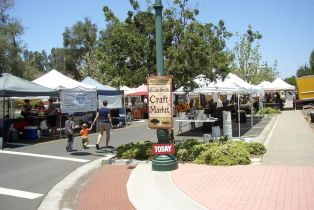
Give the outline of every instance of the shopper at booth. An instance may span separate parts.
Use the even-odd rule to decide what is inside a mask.
[[[21,114],[24,118],[30,118],[32,115],[32,107],[30,103],[30,100],[29,99],[25,99],[24,102],[22,109]]]
[[[57,133],[56,123],[57,121],[57,109],[55,104],[54,104],[52,99],[50,99],[48,100],[49,104],[47,110],[47,119],[49,126],[51,130],[51,135],[56,135]]]

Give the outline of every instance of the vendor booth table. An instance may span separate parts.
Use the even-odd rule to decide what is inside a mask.
[[[186,126],[190,126],[189,128],[191,131],[191,123],[212,123],[218,120],[218,118],[217,118],[209,117],[211,118],[199,119],[177,119],[174,121],[179,122],[179,128],[178,133],[182,133],[182,128]]]
[[[3,97],[3,104],[5,104],[5,100],[6,98],[15,97],[19,97],[42,96],[58,96],[58,91],[48,88],[44,86],[40,85],[34,83],[7,73],[4,73],[0,75],[0,97]],[[10,116],[9,109],[8,109],[6,113],[5,106],[3,106],[2,120],[5,121],[5,115],[6,115]],[[2,133],[2,138],[3,136],[5,141],[8,136],[9,131],[5,128]],[[30,128],[32,135],[28,135],[27,137],[33,137],[37,136],[37,128],[36,131],[36,136],[33,130],[35,129],[31,129]],[[23,130],[27,124],[20,125],[20,129]],[[14,125],[13,119],[11,122]]]

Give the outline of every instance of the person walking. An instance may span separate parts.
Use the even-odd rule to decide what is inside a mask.
[[[92,125],[89,129],[88,127],[89,126],[85,123],[82,124],[82,130],[81,128],[80,134],[82,138],[82,145],[84,149],[88,149],[88,145],[89,141],[88,138],[89,133],[92,128]]]
[[[103,107],[101,107],[98,111],[94,120],[92,124],[92,126],[95,125],[95,124],[98,119],[98,136],[96,146],[96,147],[98,151],[100,147],[99,146],[101,140],[102,140],[104,130],[106,133],[106,148],[112,148],[112,146],[109,146],[110,136],[110,130],[112,123],[112,121],[109,108],[107,108],[108,103],[105,99],[103,102]]]
[[[73,120],[73,116],[70,114],[69,113],[68,118],[65,123],[65,134],[67,135],[68,141],[66,146],[66,150],[69,151],[71,151],[73,148],[74,132],[74,130],[76,127]]]

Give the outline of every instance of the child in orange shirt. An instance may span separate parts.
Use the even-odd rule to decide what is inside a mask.
[[[83,123],[82,128],[81,132],[80,130],[80,134],[82,137],[82,144],[84,149],[87,149],[88,147],[89,140],[88,139],[88,135],[90,131],[92,128],[93,127],[89,128],[88,129],[88,125],[85,123]]]

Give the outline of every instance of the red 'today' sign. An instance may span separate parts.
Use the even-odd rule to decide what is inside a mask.
[[[152,147],[152,154],[174,154],[175,152],[175,148],[174,144],[153,144]]]

